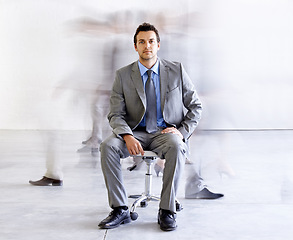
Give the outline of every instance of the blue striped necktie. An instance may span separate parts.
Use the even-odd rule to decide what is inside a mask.
[[[151,77],[153,71],[151,70],[149,70],[147,71],[148,77],[145,87],[146,97],[147,102],[146,111],[146,131],[149,133],[155,132],[157,129],[157,114],[156,99],[156,95],[154,83],[152,78]]]

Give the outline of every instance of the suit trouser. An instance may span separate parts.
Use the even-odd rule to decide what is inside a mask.
[[[141,131],[133,131],[133,136],[138,140],[139,140],[144,150],[149,150],[153,151],[161,158],[166,160],[163,177],[163,182],[161,194],[160,208],[176,212],[176,207],[175,202],[180,176],[184,166],[186,156],[187,148],[186,144],[181,140],[179,136],[171,133],[162,134],[160,130],[151,134]],[[121,206],[128,206],[128,199],[125,187],[124,188],[120,158],[125,158],[130,156],[123,139],[113,134],[102,142],[100,147],[101,155],[101,164],[106,186],[108,191],[108,195],[109,205],[111,208]]]

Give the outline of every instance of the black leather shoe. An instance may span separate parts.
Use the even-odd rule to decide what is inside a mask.
[[[186,199],[217,199],[223,197],[224,195],[220,193],[214,193],[210,192],[207,188],[205,188],[199,192],[194,194],[188,195],[185,196]]]
[[[158,215],[158,224],[160,225],[160,229],[164,231],[172,231],[176,229],[177,228],[176,221],[176,213],[173,212],[168,210],[160,209]]]
[[[48,178],[44,176],[43,178],[37,181],[31,181],[30,179],[29,183],[36,186],[61,186],[63,185],[63,181],[62,180],[58,180],[50,178]]]
[[[131,222],[131,219],[130,214],[128,209],[126,210],[121,207],[116,207],[110,212],[109,216],[100,222],[98,226],[103,229],[110,229],[118,227],[121,224],[126,224]]]

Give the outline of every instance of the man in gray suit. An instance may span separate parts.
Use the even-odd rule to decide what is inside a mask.
[[[110,100],[110,111],[108,115],[109,123],[113,130],[113,134],[103,141],[100,146],[101,156],[101,164],[108,193],[109,206],[113,209],[107,218],[100,222],[99,227],[106,229],[114,228],[131,221],[126,191],[123,184],[120,158],[124,158],[130,155],[144,154],[144,150],[154,151],[160,158],[165,159],[165,163],[158,221],[162,230],[169,231],[176,229],[176,206],[175,199],[181,172],[184,167],[186,157],[188,153],[187,141],[197,126],[201,116],[202,106],[193,84],[183,67],[181,63],[158,59],[157,52],[160,48],[160,38],[157,30],[152,24],[144,23],[138,27],[134,36],[134,47],[139,56],[139,60],[127,66],[117,70]]]

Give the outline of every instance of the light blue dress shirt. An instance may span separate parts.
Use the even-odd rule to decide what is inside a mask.
[[[159,66],[159,62],[157,59],[157,61],[153,67],[149,70],[153,70],[152,77],[154,83],[156,94],[156,99],[157,119],[157,126],[162,127],[166,127],[166,124],[163,118],[162,112],[161,109],[160,87],[160,83]],[[148,78],[147,72],[149,69],[144,66],[138,61],[138,65],[144,86],[145,89],[145,85]],[[145,127],[145,115],[139,125],[141,127]]]

